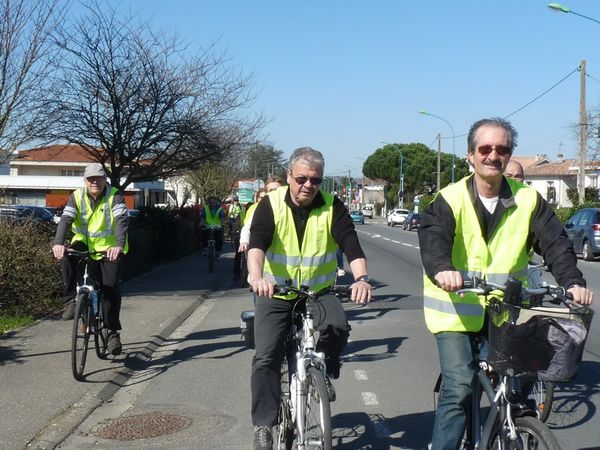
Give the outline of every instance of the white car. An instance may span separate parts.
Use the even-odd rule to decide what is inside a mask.
[[[367,218],[373,218],[373,208],[370,206],[364,206],[362,209],[363,216]]]
[[[406,209],[397,208],[390,211],[387,217],[387,226],[402,225],[410,212],[410,211]]]

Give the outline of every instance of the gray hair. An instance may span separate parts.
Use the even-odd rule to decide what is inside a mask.
[[[292,154],[289,159],[288,165],[288,169],[291,171],[294,166],[297,162],[301,162],[307,165],[313,169],[321,172],[322,174],[324,171],[324,158],[322,153],[310,147],[302,147],[295,150]]]
[[[495,118],[483,119],[476,122],[471,126],[468,135],[468,152],[473,154],[476,149],[475,135],[478,129],[483,126],[487,126],[503,128],[506,132],[508,145],[511,155],[517,144],[518,133],[509,121],[502,118],[497,117]]]

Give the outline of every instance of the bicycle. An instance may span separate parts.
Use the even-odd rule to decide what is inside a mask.
[[[216,258],[216,244],[215,233],[223,228],[219,226],[207,226],[203,228],[208,231],[207,247],[208,265],[208,273],[212,273],[214,271],[214,267]]]
[[[318,304],[318,297],[327,293],[348,294],[348,286],[334,286],[318,293],[310,290],[305,285],[298,288],[287,286],[276,286],[276,293],[281,294],[297,293],[298,297],[292,313],[292,325],[286,340],[286,350],[282,364],[281,383],[281,398],[276,429],[277,450],[292,450],[295,441],[297,450],[330,450],[332,446],[331,411],[326,378],[325,357],[324,353],[315,351],[316,343],[314,317],[310,307]],[[304,308],[296,309],[302,304]]]
[[[520,380],[537,379],[544,381],[568,381],[574,376],[582,356],[585,339],[579,344],[566,368],[554,360],[556,354],[548,351],[549,337],[555,338],[556,333],[550,331],[551,326],[564,329],[565,321],[578,324],[578,328],[588,330],[593,316],[593,310],[572,302],[563,288],[545,284],[537,288],[522,287],[520,282],[511,280],[505,285],[474,279],[456,293],[473,292],[487,297],[495,291],[500,291],[504,296],[504,302],[494,298],[488,302],[488,330],[489,352],[488,357],[479,361],[472,383],[472,401],[467,413],[467,425],[461,449],[524,449],[535,448],[551,450],[561,448],[548,427],[537,416],[535,406],[523,396],[520,385]],[[522,301],[533,295],[548,296],[567,307],[526,307]],[[489,410],[484,421],[481,406],[482,392],[489,402]],[[553,344],[557,348],[562,348],[566,341],[564,342]]]
[[[99,284],[88,275],[89,262],[93,256],[100,255],[105,256],[103,252],[78,251],[73,249],[67,249],[67,254],[80,257],[77,273],[76,304],[73,321],[71,349],[71,363],[73,376],[77,381],[82,381],[87,357],[89,338],[93,333],[96,356],[101,359],[107,359],[108,351],[108,337],[109,331],[105,324],[102,297],[102,291]]]

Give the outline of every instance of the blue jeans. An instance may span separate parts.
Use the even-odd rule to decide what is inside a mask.
[[[442,379],[442,385],[435,417],[432,439],[432,450],[456,450],[461,442],[466,424],[466,410],[470,407],[472,388],[471,384],[475,371],[476,363],[474,359],[472,345],[473,333],[450,332],[442,332],[435,335],[437,341]]]

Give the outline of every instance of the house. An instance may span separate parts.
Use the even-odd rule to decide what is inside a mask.
[[[83,186],[83,175],[86,165],[96,161],[83,147],[75,144],[55,144],[43,147],[20,151],[9,163],[9,175],[0,175],[0,202],[17,204],[56,207],[62,207],[67,203],[68,197],[73,190]],[[175,194],[163,180],[150,182],[133,183],[125,189],[124,196],[128,208],[135,209],[144,206],[175,203]]]
[[[536,189],[548,203],[555,207],[570,207],[572,204],[567,195],[567,189],[577,189],[578,182],[579,162],[577,159],[564,159],[562,154],[558,154],[556,162],[550,160],[544,154],[533,157],[513,156],[512,159],[521,163],[524,169],[525,177],[525,182]],[[600,164],[595,161],[587,161],[585,169],[585,187],[591,187],[598,188],[598,176],[600,173]]]

